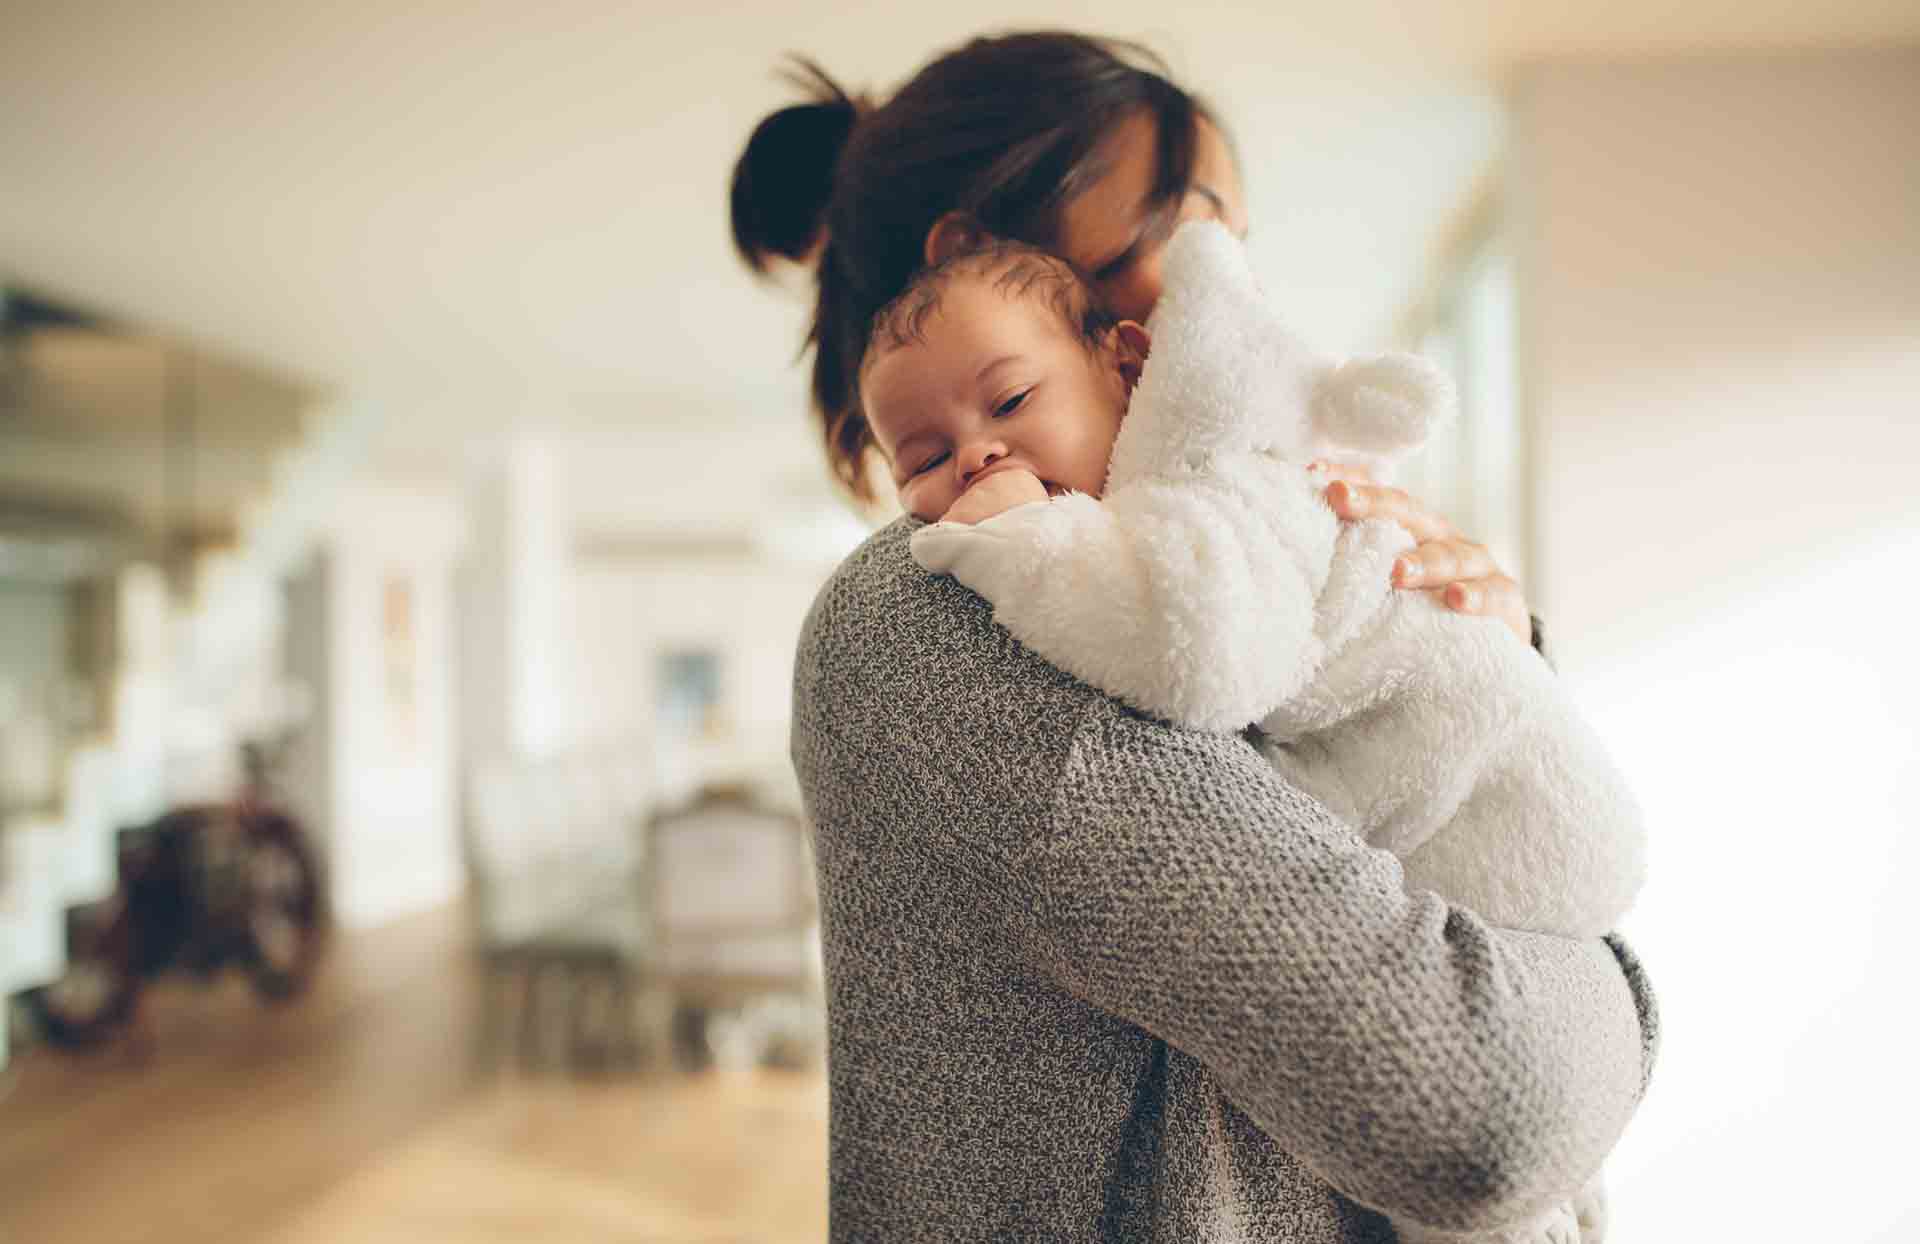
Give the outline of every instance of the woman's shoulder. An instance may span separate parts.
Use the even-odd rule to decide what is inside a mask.
[[[929,573],[912,559],[908,541],[919,523],[903,519],[876,533],[850,555],[820,591],[801,633],[794,672],[793,726],[796,737],[892,770],[902,765],[975,775],[983,787],[1001,785],[978,775],[1003,773],[1006,788],[1037,792],[1059,784],[1111,779],[1125,784],[1124,771],[1142,763],[1175,775],[1191,771],[1211,779],[1223,766],[1256,770],[1271,780],[1271,771],[1242,738],[1179,728],[1151,719],[1051,665],[993,621],[992,605],[948,576]]]
[[[797,726],[810,720],[829,721],[837,731],[863,723],[871,729],[906,729],[925,736],[931,724],[1001,712],[1022,716],[1080,713],[1098,694],[1024,648],[992,620],[992,605],[947,576],[928,573],[912,559],[908,541],[919,523],[903,518],[880,530],[849,554],[820,590],[802,628],[795,659],[794,709]]]
[[[818,592],[801,631],[799,653],[802,659],[869,638],[876,615],[885,610],[888,597],[896,601],[923,593],[925,585],[915,583],[909,541],[917,522],[903,517],[880,529],[847,554]]]

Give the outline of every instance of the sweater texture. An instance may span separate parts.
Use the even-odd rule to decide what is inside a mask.
[[[1496,1228],[1568,1198],[1602,1163],[1643,1095],[1658,1043],[1653,991],[1620,939],[1574,939],[1497,928],[1428,891],[1406,892],[1400,866],[1275,773],[1244,738],[1177,728],[1141,715],[1045,663],[994,623],[985,600],[913,562],[905,518],[856,549],[820,593],[802,633],[795,669],[792,751],[814,837],[828,996],[832,1240],[1222,1241],[1375,1244],[1396,1239],[1387,1216],[1451,1232]]]

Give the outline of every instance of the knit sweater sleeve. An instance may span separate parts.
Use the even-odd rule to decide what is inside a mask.
[[[1096,705],[1081,725],[1054,789],[1049,825],[1005,878],[1030,916],[1016,925],[1030,964],[1090,1003],[1148,1029],[1207,1064],[1236,1104],[1274,1139],[1348,1197],[1394,1215],[1445,1230],[1476,1230],[1511,1222],[1567,1196],[1600,1166],[1638,1104],[1652,1060],[1656,1027],[1646,980],[1624,945],[1497,929],[1430,892],[1404,893],[1398,860],[1365,844],[1306,796],[1284,783],[1240,740],[1179,730]]]

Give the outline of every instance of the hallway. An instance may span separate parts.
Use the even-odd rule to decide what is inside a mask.
[[[150,993],[146,1057],[122,1048],[79,1058],[28,1048],[0,1076],[0,1244],[193,1240],[218,1244],[372,1244],[515,1240],[657,1242],[661,1244],[816,1241],[825,1237],[826,1100],[820,1074],[721,1071],[591,1079],[475,1068],[472,1039],[481,990],[464,948],[461,912],[446,909],[339,941],[315,994],[284,1011],[261,1008],[236,977],[205,990],[178,980]]]

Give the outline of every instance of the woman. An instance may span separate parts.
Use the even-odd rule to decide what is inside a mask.
[[[1637,1105],[1653,1055],[1652,994],[1626,947],[1499,930],[1427,893],[1403,893],[1398,865],[1277,778],[1245,741],[1178,730],[1133,714],[1013,645],[978,598],[912,563],[903,519],[852,554],[815,604],[796,661],[793,751],[815,831],[829,987],[833,1238],[1391,1241],[1386,1215],[1449,1232],[1490,1230],[1566,1197],[1596,1169]],[[756,269],[776,254],[817,264],[814,395],[835,473],[857,493],[868,487],[855,367],[872,314],[900,291],[913,269],[987,234],[1053,248],[1091,274],[1123,314],[1144,319],[1158,295],[1158,250],[1179,219],[1210,214],[1243,232],[1246,212],[1231,152],[1207,111],[1123,45],[1061,34],[978,40],[933,62],[879,109],[864,109],[815,70],[816,102],[770,116],[751,139],[734,181],[735,240]],[[1329,492],[1343,514],[1393,516],[1425,542],[1396,577],[1527,630],[1519,592],[1481,550],[1395,491],[1342,479]]]

